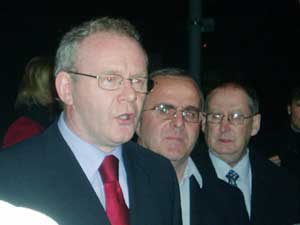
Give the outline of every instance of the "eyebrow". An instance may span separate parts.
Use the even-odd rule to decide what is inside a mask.
[[[200,108],[195,106],[189,105],[185,107],[183,107],[182,106],[182,110],[193,110],[200,111]],[[164,106],[175,108],[181,108],[180,106],[178,107],[175,106],[171,104],[162,102],[160,103],[158,103],[154,106],[166,105]]]
[[[154,105],[157,106],[163,105],[168,107],[177,108],[173,105],[168,103],[161,102]]]
[[[113,70],[105,70],[107,71],[99,72],[99,74],[101,74],[110,75],[110,74],[122,76],[122,72],[121,71]],[[129,77],[148,77],[148,76],[147,72],[140,72],[140,73],[129,75]]]
[[[197,106],[189,105],[183,108],[187,109],[199,109],[199,107]]]

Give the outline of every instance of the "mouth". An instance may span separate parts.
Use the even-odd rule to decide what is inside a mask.
[[[171,141],[183,142],[183,138],[182,137],[174,136],[169,136],[165,138],[166,140]]]
[[[227,144],[232,142],[232,140],[230,139],[220,138],[219,141],[220,142],[224,144]]]
[[[133,113],[123,113],[125,114],[121,114],[116,117],[119,123],[123,125],[126,125],[134,123],[135,119],[135,114]]]

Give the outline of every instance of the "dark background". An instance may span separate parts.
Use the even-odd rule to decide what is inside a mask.
[[[201,78],[203,87],[205,91],[214,80],[229,77],[248,80],[257,90],[261,99],[261,110],[263,118],[262,131],[280,128],[286,121],[286,111],[285,102],[287,94],[291,87],[299,81],[299,74],[298,55],[300,48],[300,3],[296,0],[282,0],[274,1],[268,0],[236,1],[202,0],[203,17],[214,18],[215,27],[213,32],[203,34],[203,43],[194,43],[195,48],[202,48],[202,74]],[[67,3],[63,2],[43,1],[15,3],[11,2],[3,3],[0,7],[0,35],[1,51],[0,57],[1,73],[1,85],[0,92],[2,105],[0,110],[1,126],[0,135],[14,117],[13,104],[17,91],[18,85],[26,64],[31,57],[38,55],[54,55],[61,36],[72,26],[86,20],[99,16],[121,16],[126,18],[136,25],[142,35],[144,45],[150,56],[151,69],[167,66],[173,66],[187,68],[189,60],[188,55],[189,1],[146,1],[132,2],[128,1],[116,2],[73,2]],[[206,48],[202,47],[205,42]]]

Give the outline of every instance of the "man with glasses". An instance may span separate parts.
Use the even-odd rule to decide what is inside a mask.
[[[259,225],[264,224],[281,225],[299,222],[299,188],[298,183],[283,170],[279,168],[266,159],[259,156],[258,153],[248,147],[249,139],[258,133],[260,126],[261,117],[259,113],[259,104],[257,96],[253,90],[242,84],[232,82],[228,82],[219,85],[208,93],[205,104],[202,123],[202,129],[205,135],[205,139],[208,146],[208,153],[203,151],[201,156],[208,169],[218,177],[239,188],[243,193],[247,209],[251,224]]]
[[[247,214],[242,195],[239,190],[220,180],[206,172],[197,158],[191,159],[190,155],[198,138],[200,128],[201,112],[204,99],[201,91],[195,81],[183,70],[175,68],[168,68],[155,71],[150,75],[154,82],[154,87],[150,93],[146,96],[144,107],[140,122],[137,129],[138,143],[151,150],[168,158],[174,166],[180,186],[182,216],[184,225],[223,225],[248,224],[248,219]]]
[[[170,162],[159,155],[153,153],[130,141],[135,131],[140,115],[145,97],[150,87],[147,74],[148,58],[139,40],[139,35],[133,26],[127,20],[104,17],[84,23],[65,34],[57,50],[55,71],[57,92],[64,105],[64,111],[57,122],[52,125],[41,135],[1,152],[0,161],[0,198],[19,206],[29,207],[47,214],[62,225],[181,225],[180,197],[176,175]]]

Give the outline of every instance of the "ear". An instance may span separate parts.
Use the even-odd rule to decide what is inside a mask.
[[[72,105],[73,103],[73,98],[72,94],[73,82],[69,74],[65,72],[61,72],[59,73],[58,73],[55,80],[55,84],[58,96],[65,105]]]
[[[251,136],[255,136],[259,131],[260,130],[261,116],[262,115],[258,114],[253,117],[253,122],[252,127]]]
[[[200,123],[202,132],[204,133],[206,124],[206,118],[203,114],[203,113],[200,114],[201,120],[201,122]]]
[[[288,115],[291,115],[291,106],[289,105],[288,104],[287,109]]]

